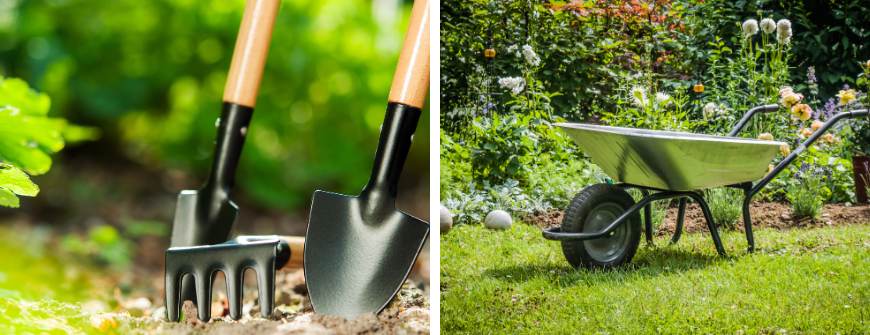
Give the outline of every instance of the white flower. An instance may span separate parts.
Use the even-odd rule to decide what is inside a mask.
[[[527,45],[523,45],[523,50],[522,52],[526,59],[530,64],[534,66],[538,66],[540,63],[540,59],[534,51],[531,46]]]
[[[761,28],[765,33],[769,34],[773,33],[776,29],[776,24],[772,19],[768,18],[762,20],[760,24]]]
[[[631,89],[631,98],[635,105],[639,108],[643,108],[643,106],[647,104],[646,88],[640,86],[636,86]]]
[[[790,36],[777,36],[777,39],[778,43],[783,44],[785,45],[790,44]]]
[[[655,98],[656,102],[664,107],[669,106],[672,102],[671,98],[672,97],[667,94],[662,92],[657,92]]]
[[[755,35],[758,31],[758,23],[757,21],[753,19],[748,19],[750,20],[745,21],[742,26],[743,30],[743,33],[748,36]]]
[[[522,57],[522,55],[518,50],[516,53],[516,57],[518,58]]]
[[[462,57],[457,58],[461,61],[459,62],[465,63],[465,59],[466,58]]]
[[[791,37],[792,35],[791,29],[791,25],[790,21],[786,19],[783,19],[777,22],[777,32],[778,36],[787,37]]]
[[[502,88],[508,88],[512,90],[512,93],[516,95],[522,93],[525,83],[524,79],[521,77],[506,77],[499,79],[499,83]]]
[[[714,115],[713,113],[716,108],[716,104],[711,102],[707,104],[706,104],[703,109],[703,114],[704,118],[712,117]]]
[[[507,50],[509,51],[507,52],[512,52],[518,49],[518,46],[516,45],[512,45],[510,46],[509,46]]]

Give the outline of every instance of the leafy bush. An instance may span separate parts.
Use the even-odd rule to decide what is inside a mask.
[[[533,160],[532,153],[534,153],[538,138],[527,125],[531,116],[527,116],[522,119],[516,115],[511,115],[503,117],[494,114],[492,118],[476,118],[473,123],[474,131],[477,136],[477,143],[471,150],[471,161],[474,175],[488,181],[498,182],[507,178],[513,178],[528,168],[528,164]]]
[[[797,218],[808,217],[814,219],[819,218],[822,214],[822,208],[824,204],[825,194],[825,189],[823,186],[823,180],[830,178],[827,170],[816,165],[802,164],[799,171],[795,173],[794,178],[801,182],[796,185],[789,185],[787,197],[791,203],[793,216]]]
[[[590,164],[582,160],[572,160],[565,162],[561,162],[548,159],[544,159],[529,172],[525,188],[531,194],[539,193],[548,202],[556,209],[565,209],[573,198],[583,189],[599,181],[595,180],[595,177],[603,173],[597,165]]]
[[[516,77],[522,74],[524,65],[515,60],[523,58],[523,46],[530,46],[540,57],[539,70],[535,71],[545,91],[562,93],[551,101],[555,111],[572,115],[569,120],[595,113],[613,104],[605,97],[611,93],[616,79],[642,69],[656,68],[675,77],[686,71],[675,50],[681,48],[686,40],[683,34],[684,27],[680,22],[679,6],[668,0],[646,4],[633,0],[599,0],[579,2],[550,1],[542,4],[528,1],[513,1],[497,0],[486,2],[460,1],[442,2],[441,9],[441,98],[443,108],[447,110],[471,101],[463,96],[474,87],[468,79],[479,64],[484,64],[486,60],[482,51],[490,46],[490,35],[497,54],[493,61],[493,71],[497,77]]]
[[[742,210],[742,205],[744,198],[742,191],[743,190],[725,187],[717,187],[705,190],[705,197],[710,209],[714,222],[725,229],[733,229],[735,225],[740,221]]]

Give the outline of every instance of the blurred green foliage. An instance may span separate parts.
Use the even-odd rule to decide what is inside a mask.
[[[117,143],[116,151],[105,155],[123,155],[155,169],[182,169],[203,177],[209,166],[225,82],[245,2],[241,0],[192,1],[4,0],[0,2],[0,75],[21,77],[53,98],[51,114],[79,123],[98,126],[104,130],[104,141]],[[254,118],[238,171],[236,191],[267,207],[292,209],[306,206],[315,188],[353,194],[361,189],[368,178],[390,87],[411,9],[411,2],[347,0],[283,1],[277,19]],[[405,172],[406,178],[423,179],[428,175],[428,116],[421,119]]]

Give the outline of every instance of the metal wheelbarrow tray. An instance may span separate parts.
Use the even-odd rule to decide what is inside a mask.
[[[561,226],[547,228],[542,232],[543,238],[561,241],[566,259],[575,267],[583,265],[588,268],[611,268],[630,262],[636,251],[640,238],[640,220],[637,214],[644,208],[646,242],[652,246],[651,202],[659,200],[680,199],[676,230],[670,243],[676,243],[680,238],[688,198],[692,198],[701,207],[718,253],[722,256],[726,254],[706,202],[696,190],[720,186],[742,189],[744,193],[743,218],[750,253],[754,251],[754,241],[749,210],[750,199],[755,195],[836,123],[844,119],[868,118],[868,110],[858,110],[835,115],[767,174],[769,164],[785,143],[779,142],[735,137],[754,114],[778,111],[780,106],[774,104],[749,109],[728,136],[719,136],[568,123],[557,123],[577,144],[616,184],[595,184],[578,193],[566,209]],[[624,189],[638,188],[643,196],[637,203]]]

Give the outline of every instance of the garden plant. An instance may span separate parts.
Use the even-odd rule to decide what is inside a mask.
[[[488,332],[520,333],[545,329],[580,329],[584,332],[638,333],[649,332],[793,332],[867,331],[860,318],[827,324],[800,321],[824,317],[802,309],[834,299],[845,291],[833,288],[829,296],[790,298],[775,307],[759,298],[781,289],[753,283],[741,287],[744,302],[762,309],[801,310],[783,318],[735,317],[729,312],[741,309],[712,287],[729,286],[720,278],[735,278],[737,268],[763,268],[773,272],[763,280],[782,280],[772,273],[794,273],[793,281],[816,281],[815,276],[798,274],[807,269],[800,252],[769,263],[767,259],[803,243],[803,234],[817,234],[845,239],[870,224],[870,209],[857,202],[853,159],[870,149],[867,119],[840,121],[828,130],[823,126],[840,113],[870,108],[870,50],[861,46],[868,33],[861,22],[870,22],[870,12],[859,3],[689,0],[659,1],[611,0],[527,2],[497,1],[449,1],[442,4],[441,63],[440,201],[453,215],[453,228],[442,236],[442,329],[463,333]],[[555,123],[576,123],[722,136],[728,136],[751,108],[776,104],[776,109],[754,115],[735,136],[782,142],[766,173],[785,161],[790,163],[745,208],[741,205],[750,188],[713,187],[699,193],[710,207],[715,226],[707,228],[699,204],[666,200],[651,206],[652,229],[648,231],[646,247],[638,250],[632,264],[604,272],[571,267],[557,245],[542,239],[573,216],[571,200],[593,185],[624,181],[606,174]],[[696,288],[692,299],[713,304],[671,317],[651,310],[638,314],[639,306],[678,306],[681,298],[662,292],[678,283],[674,268],[701,276],[692,280]],[[481,221],[492,210],[507,210],[519,224],[509,232],[488,231]],[[709,246],[697,247],[698,234],[721,233],[728,259],[717,258]],[[689,246],[669,246],[680,238],[676,215],[685,209]],[[755,243],[736,240],[746,229],[744,215],[750,215],[760,237]],[[816,249],[820,258],[854,257],[826,247]],[[761,255],[750,259],[740,250],[747,247]],[[820,139],[806,148],[800,144],[815,135]],[[605,322],[623,317],[632,313],[631,322]],[[835,285],[838,281],[824,277],[818,285]],[[816,233],[812,229],[831,226],[844,227]],[[612,298],[623,295],[648,297],[631,299]],[[711,264],[726,262],[728,270]],[[631,191],[636,202],[641,192]],[[846,280],[853,288],[860,281]],[[570,319],[569,325],[553,321]]]

